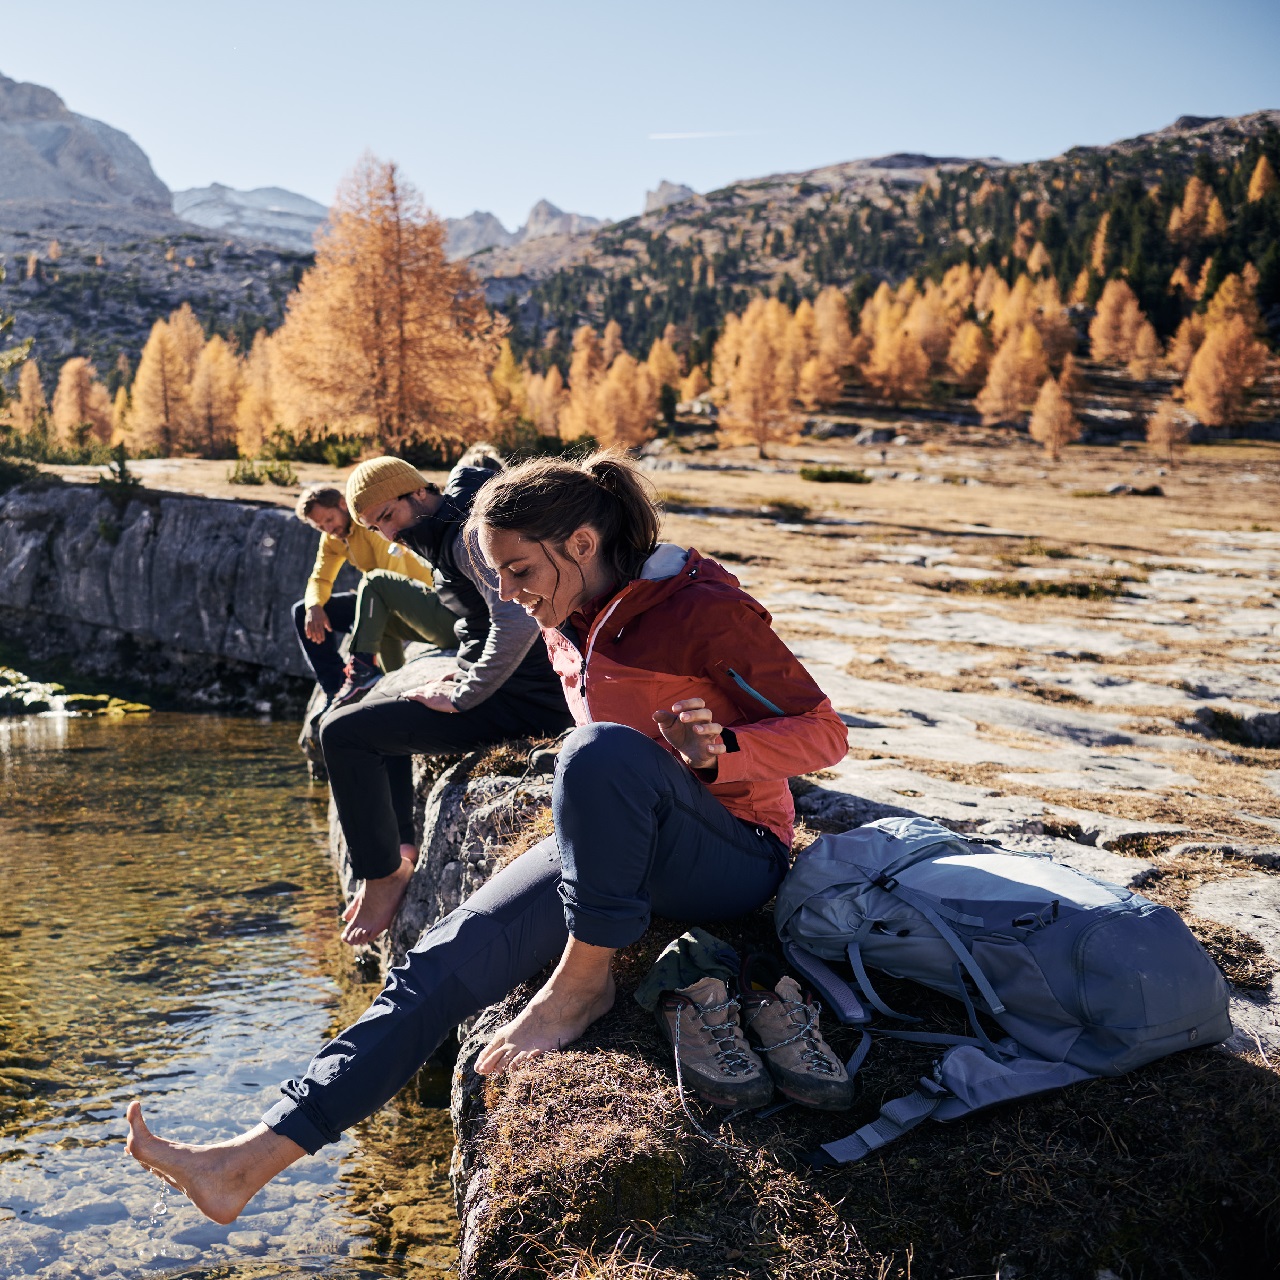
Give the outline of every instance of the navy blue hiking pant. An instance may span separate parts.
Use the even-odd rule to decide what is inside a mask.
[[[497,874],[460,907],[426,931],[363,1017],[318,1052],[304,1076],[282,1085],[283,1098],[263,1118],[268,1126],[312,1153],[385,1104],[431,1056],[453,1028],[559,958],[570,935],[595,945],[620,948],[638,940],[648,928],[651,913],[701,923],[736,917],[758,908],[772,896],[785,873],[789,853],[775,834],[731,816],[686,767],[650,739],[629,727],[605,723],[575,729],[560,753],[552,796],[556,836],[536,845]]]
[[[512,680],[471,709],[449,713],[435,710],[416,700],[383,694],[378,686],[361,701],[328,714],[321,725],[321,744],[332,795],[345,838],[354,876],[360,879],[383,878],[400,868],[400,845],[415,843],[411,756],[464,753],[494,743],[526,737],[556,737],[572,724],[558,681],[549,680],[536,697]]]
[[[332,628],[319,643],[310,640],[305,633],[305,623],[308,610],[304,600],[296,602],[292,608],[292,614],[300,645],[319,685],[327,697],[331,698],[343,684],[345,663],[339,648],[339,637],[353,628],[356,614],[357,592],[341,592],[332,594],[323,606]]]

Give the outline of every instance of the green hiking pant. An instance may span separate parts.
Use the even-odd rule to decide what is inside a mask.
[[[356,617],[350,647],[352,653],[379,653],[385,671],[397,670],[404,665],[404,641],[425,640],[442,648],[455,648],[457,643],[454,631],[456,616],[443,605],[433,590],[417,580],[387,570],[372,570],[363,575],[357,592]]]

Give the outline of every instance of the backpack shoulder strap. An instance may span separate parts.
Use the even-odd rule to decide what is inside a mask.
[[[922,1077],[916,1090],[906,1096],[892,1100],[883,1106],[877,1119],[844,1138],[823,1145],[805,1158],[814,1168],[824,1168],[860,1160],[871,1152],[892,1142],[930,1117],[950,1094],[948,1090],[927,1077]]]
[[[783,939],[782,946],[784,955],[793,968],[805,978],[844,1025],[865,1024],[872,1019],[852,988],[820,958],[789,939]]]

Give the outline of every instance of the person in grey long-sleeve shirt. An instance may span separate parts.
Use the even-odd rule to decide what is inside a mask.
[[[442,492],[400,459],[380,458],[360,464],[347,481],[347,503],[357,520],[420,554],[434,566],[434,588],[441,602],[459,618],[455,628],[458,644],[457,673],[399,697],[381,694],[377,686],[364,700],[331,713],[322,723],[321,742],[331,790],[355,875],[365,883],[347,912],[343,939],[355,946],[370,941],[392,924],[417,859],[413,825],[411,755],[464,752],[509,738],[555,736],[572,725],[560,684],[551,667],[537,624],[518,604],[502,601],[482,570],[483,558],[466,545],[463,529],[477,491],[495,472],[485,467],[458,466]]]

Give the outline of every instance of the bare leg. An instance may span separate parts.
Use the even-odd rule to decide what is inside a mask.
[[[477,1060],[475,1071],[481,1074],[496,1074],[519,1061],[563,1048],[580,1037],[590,1025],[604,1015],[614,1004],[615,988],[610,966],[615,949],[591,945],[570,937],[558,966],[546,984],[515,1019],[499,1028]]]
[[[153,1135],[145,1125],[140,1104],[134,1100],[127,1109],[129,1132],[125,1150],[154,1174],[186,1195],[204,1215],[221,1224],[232,1223],[250,1199],[278,1174],[307,1153],[302,1147],[261,1124],[234,1139],[201,1147],[172,1142]]]
[[[341,936],[343,941],[354,946],[369,943],[390,927],[398,911],[416,866],[417,850],[411,845],[401,845],[401,866],[389,876],[364,881],[361,888],[342,915],[342,919],[348,923]]]

